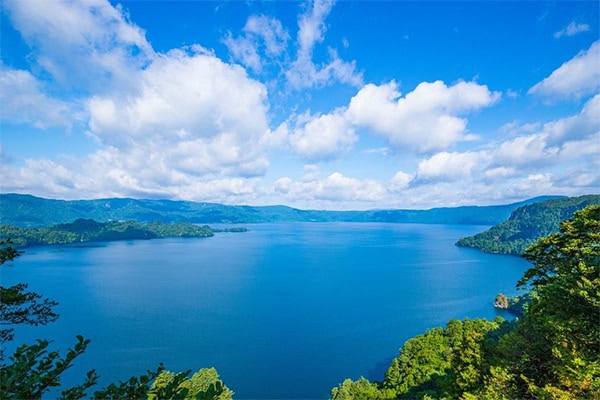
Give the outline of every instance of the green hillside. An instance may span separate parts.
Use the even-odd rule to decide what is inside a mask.
[[[457,207],[453,208],[436,208],[428,210],[389,210],[343,211],[302,210],[284,206],[234,206],[212,203],[202,203],[186,201],[156,200],[142,200],[117,198],[67,201],[41,198],[29,195],[13,194],[0,194],[0,223],[23,227],[42,227],[71,222],[77,219],[93,219],[100,222],[132,220],[140,223],[158,221],[166,223],[179,222],[189,222],[197,224],[287,222],[380,222],[493,225],[506,220],[515,209],[523,205],[546,200],[552,197],[541,197],[506,205]]]
[[[133,221],[101,223],[90,219],[79,219],[71,223],[54,225],[46,228],[23,228],[10,225],[0,225],[0,242],[10,240],[18,247],[75,243],[99,241],[129,240],[148,239],[171,237],[208,237],[213,236],[215,231],[208,226],[199,226],[186,222],[167,224],[160,222],[155,222],[143,224]]]
[[[574,212],[582,209],[589,205],[600,204],[600,195],[587,195],[578,197],[555,199],[523,206],[513,211],[509,219],[485,231],[474,236],[462,238],[456,243],[458,246],[475,248],[486,252],[517,255],[522,254],[528,246],[532,244],[539,238],[558,231],[562,220],[571,218]]]

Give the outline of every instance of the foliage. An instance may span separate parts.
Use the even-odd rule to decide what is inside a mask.
[[[84,352],[90,342],[77,335],[77,342],[73,349],[69,349],[65,357],[61,357],[58,351],[48,351],[49,341],[45,340],[38,340],[36,344],[32,345],[25,344],[19,347],[10,358],[11,364],[1,366],[1,391],[3,399],[39,399],[51,389],[60,386],[60,377],[72,364],[75,359]],[[94,370],[88,372],[86,378],[82,384],[62,391],[60,399],[78,399],[86,396],[86,390],[97,383],[98,376]]]
[[[124,381],[120,381],[118,384],[112,383],[106,387],[94,392],[94,399],[99,400],[141,399],[147,397],[149,391],[153,381],[157,378],[162,371],[164,371],[164,367],[162,363],[153,371],[149,370],[144,374],[138,377],[131,377]]]
[[[100,223],[90,219],[79,219],[71,223],[54,225],[47,228],[23,228],[7,225],[0,225],[0,238],[12,238],[15,244],[23,246],[49,245],[96,241],[106,241],[163,238],[168,237],[206,237],[213,236],[213,230],[208,226],[198,226],[188,222],[182,222],[171,224],[167,224],[160,222],[154,222],[146,224],[142,224],[132,221]]]
[[[332,397],[344,399],[381,399],[392,390],[399,399],[547,399],[600,399],[600,206],[594,204],[574,213],[573,219],[560,223],[560,231],[540,239],[525,252],[524,257],[534,264],[517,284],[523,288],[529,288],[530,292],[526,295],[511,299],[501,297],[500,302],[509,301],[508,307],[520,310],[521,316],[512,322],[476,320],[450,321],[445,328],[435,328],[422,335],[408,340],[390,366],[382,383],[372,383],[362,377],[359,381],[347,380],[332,390]]]
[[[12,286],[6,287],[0,284],[0,324],[3,328],[0,331],[0,345],[14,338],[14,328],[11,327],[16,324],[43,325],[54,321],[59,317],[52,309],[57,303],[45,298],[38,294],[33,292],[26,292],[28,285],[24,283],[20,283]],[[0,241],[0,265],[13,260],[22,254],[13,247],[11,239],[4,241]],[[0,362],[2,362],[4,357],[4,345],[0,349]]]
[[[3,325],[27,324],[36,326],[43,325],[54,321],[58,318],[58,314],[53,311],[53,307],[57,305],[57,302],[49,300],[34,292],[26,292],[28,285],[24,283],[20,283],[9,287],[0,286],[0,324]],[[14,333],[14,328],[8,328],[4,329],[0,329],[0,343],[13,339]]]
[[[383,388],[379,388],[376,383],[372,383],[363,377],[355,381],[348,379],[344,380],[342,384],[332,389],[332,400],[354,400],[379,399],[383,400],[388,399],[395,399],[395,395],[394,391]]]
[[[524,257],[534,264],[519,282],[519,286],[531,285],[536,295],[529,306],[520,333],[529,343],[526,348],[529,359],[521,364],[530,391],[542,397],[550,397],[566,392],[577,398],[600,398],[600,210],[600,206],[592,206],[575,213],[575,219],[561,223],[561,232],[541,239],[524,253]]]
[[[221,381],[215,368],[205,368],[200,370],[190,377],[186,376],[190,373],[175,373],[168,371],[164,371],[160,373],[151,387],[147,394],[148,400],[176,399],[190,400],[194,399],[201,400],[231,400],[233,396],[233,392]]]
[[[474,236],[462,238],[457,242],[457,246],[476,248],[486,252],[519,255],[523,253],[528,246],[532,244],[539,238],[559,231],[561,221],[572,217],[573,213],[589,205],[600,204],[600,195],[589,195],[564,199],[556,199],[524,206],[517,209],[513,212],[508,220]]]

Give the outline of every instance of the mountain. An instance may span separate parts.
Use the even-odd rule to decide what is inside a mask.
[[[13,194],[0,194],[0,223],[23,227],[44,227],[52,225],[71,222],[78,219],[93,219],[100,222],[131,220],[142,223],[156,221],[168,223],[175,222],[187,222],[203,224],[226,223],[302,222],[326,222],[330,221],[351,222],[377,222],[493,225],[501,222],[510,216],[512,211],[523,205],[559,197],[557,196],[545,196],[506,205],[482,206],[470,206],[450,208],[437,208],[426,210],[389,210],[343,211],[302,210],[284,206],[233,206],[214,203],[204,203],[185,201],[159,200],[140,200],[125,198],[113,198],[90,200],[76,200],[70,201],[40,198],[31,195]]]
[[[526,248],[540,238],[559,231],[561,221],[572,218],[574,212],[584,208],[589,205],[600,204],[600,195],[588,195],[578,197],[554,199],[522,206],[514,210],[509,219],[479,234],[469,237],[461,238],[456,244],[462,247],[472,247],[486,252],[518,255],[522,254]]]

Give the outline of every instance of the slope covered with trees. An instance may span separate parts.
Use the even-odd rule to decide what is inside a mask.
[[[600,195],[587,195],[578,197],[559,199],[554,199],[522,206],[513,211],[509,219],[483,232],[473,236],[462,238],[456,243],[458,246],[475,248],[486,252],[517,255],[522,254],[528,246],[532,244],[539,238],[558,231],[561,221],[571,218],[574,212],[589,205],[600,204]]]
[[[436,328],[407,341],[393,360],[382,382],[371,382],[363,377],[355,381],[348,379],[332,390],[332,399],[490,399],[599,399],[600,393],[600,206],[595,205],[576,212],[573,219],[561,223],[559,233],[553,233],[539,240],[525,251],[523,257],[534,263],[518,283],[519,288],[530,288],[530,300],[520,319],[510,322],[497,319],[493,321],[479,320],[450,321],[445,328]]]
[[[302,210],[284,206],[265,206],[261,207],[243,206],[234,206],[212,203],[202,203],[187,201],[155,200],[141,200],[122,198],[65,201],[41,198],[29,195],[13,194],[0,194],[0,215],[3,223],[23,227],[41,227],[70,222],[79,219],[93,219],[100,222],[130,220],[142,223],[156,221],[168,223],[185,221],[197,224],[232,223],[297,222],[376,222],[492,225],[504,221],[512,211],[522,205],[544,200],[550,197],[541,197],[507,205],[458,207],[454,208],[436,208],[428,210],[391,210],[343,211]]]
[[[215,232],[244,232],[246,228],[213,229],[208,226],[200,226],[187,222],[181,222],[169,224],[161,222],[154,222],[143,224],[134,221],[114,222],[101,223],[90,219],[79,219],[71,223],[54,225],[46,228],[24,228],[8,225],[0,225],[0,240],[6,240],[10,238],[16,246],[29,246],[63,244],[84,242],[147,239],[174,237],[181,237],[192,238],[213,236]]]

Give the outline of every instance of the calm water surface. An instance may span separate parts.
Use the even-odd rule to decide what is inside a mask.
[[[214,365],[237,399],[326,399],[331,388],[347,377],[381,379],[388,363],[408,337],[423,333],[428,328],[443,325],[451,318],[493,318],[499,314],[491,305],[497,292],[515,294],[515,284],[530,264],[517,257],[492,255],[453,246],[458,238],[484,230],[483,226],[462,226],[364,223],[295,223],[247,225],[249,232],[220,234],[208,239],[172,239],[103,243],[94,245],[32,248],[11,267],[1,269],[2,285],[28,281],[31,289],[59,302],[60,320],[46,327],[18,328],[15,345],[39,337],[54,339],[54,348],[63,350],[75,343],[74,335],[81,334],[93,341],[86,352],[65,376],[65,383],[79,383],[88,369],[96,368],[101,376],[101,385],[141,373],[163,361],[168,370],[181,371]]]

